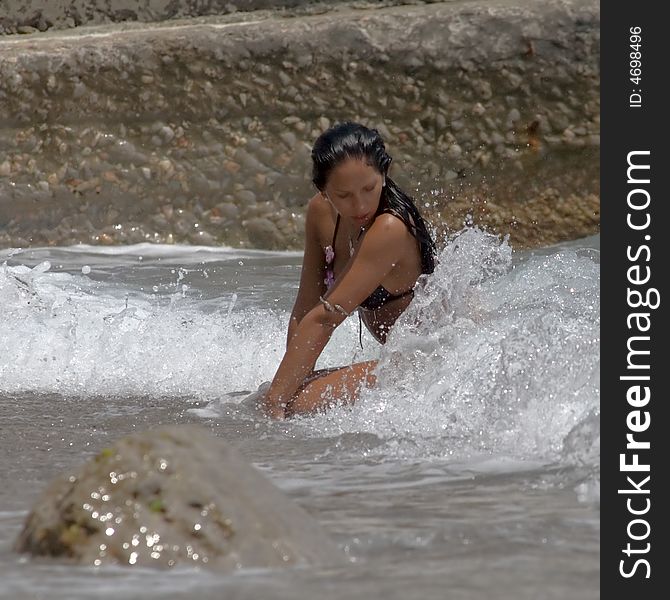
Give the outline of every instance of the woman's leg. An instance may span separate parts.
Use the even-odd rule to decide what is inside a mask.
[[[373,372],[378,361],[372,360],[334,369],[329,369],[315,372],[308,378],[288,404],[286,412],[287,416],[291,416],[299,414],[308,414],[323,410],[334,404],[351,404],[357,400],[362,386],[373,387],[376,381],[376,377]]]

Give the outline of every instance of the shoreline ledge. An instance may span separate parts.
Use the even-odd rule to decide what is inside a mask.
[[[289,14],[284,10],[251,12],[149,23],[118,23],[0,37],[0,247],[79,244],[185,243],[268,249],[301,249],[303,240],[304,206],[314,192],[310,179],[310,147],[322,130],[341,120],[357,120],[380,131],[394,160],[389,174],[409,193],[440,234],[473,223],[509,236],[513,247],[536,247],[599,232],[600,58],[600,8],[595,0],[463,1],[361,8],[341,2],[322,14]]]

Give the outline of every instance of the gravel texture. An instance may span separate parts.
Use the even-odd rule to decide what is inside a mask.
[[[302,248],[305,202],[312,195],[310,149],[318,134],[333,123],[351,119],[379,129],[394,160],[389,174],[413,197],[440,234],[473,222],[510,235],[513,246],[536,246],[595,233],[599,227],[599,4],[593,0],[469,1],[355,8],[338,2],[320,14],[284,14],[262,11],[150,24],[112,25],[0,37],[0,246],[17,246],[86,243],[183,242],[277,249]]]

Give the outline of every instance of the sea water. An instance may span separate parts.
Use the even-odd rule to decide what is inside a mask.
[[[67,247],[0,251],[0,598],[316,598],[449,598],[572,599],[599,598],[599,236],[532,251],[513,252],[507,241],[471,227],[443,241],[437,272],[420,280],[415,297],[382,348],[365,331],[360,349],[357,318],[350,318],[337,329],[316,367],[329,367],[369,359],[379,359],[377,387],[364,391],[356,406],[334,408],[325,414],[272,423],[245,404],[244,398],[273,376],[284,351],[288,318],[298,287],[302,254],[183,246]],[[50,479],[83,461],[120,436],[162,424],[197,422],[234,444],[261,471],[320,522],[348,557],[347,567],[248,571],[228,575],[183,568],[168,572],[114,568],[73,567],[16,555],[10,548],[29,509]]]

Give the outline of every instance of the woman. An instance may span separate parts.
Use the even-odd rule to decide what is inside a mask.
[[[265,412],[274,419],[313,412],[328,406],[328,397],[356,401],[361,385],[374,386],[376,361],[368,361],[345,367],[314,372],[314,365],[336,327],[357,308],[363,323],[380,343],[384,343],[389,330],[411,301],[415,284],[422,273],[432,273],[435,266],[435,247],[424,221],[412,201],[387,175],[391,159],[377,130],[352,122],[345,122],[330,128],[317,139],[312,150],[313,182],[319,192],[309,200],[306,217],[305,250],[299,290],[289,323],[286,352],[264,399]]]

